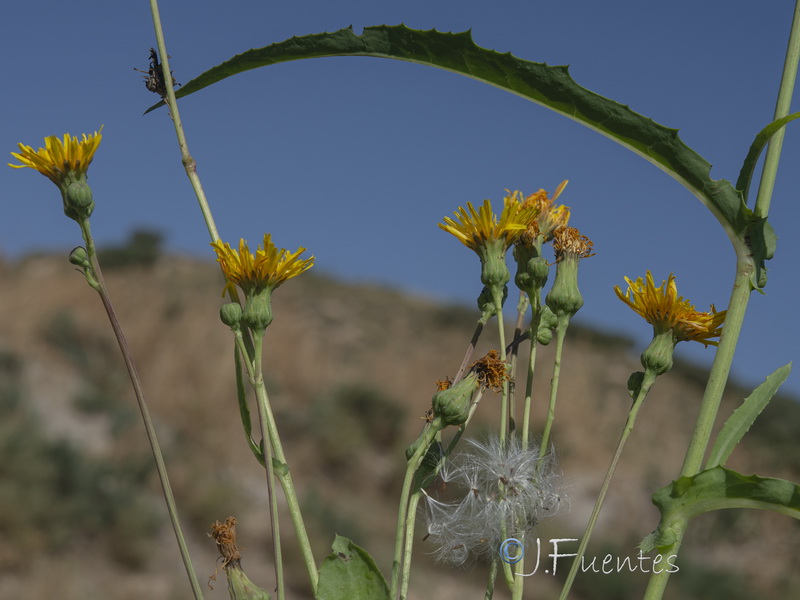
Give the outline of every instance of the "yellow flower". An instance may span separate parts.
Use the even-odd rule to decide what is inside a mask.
[[[46,176],[57,185],[61,186],[67,178],[74,180],[84,176],[102,139],[102,128],[90,136],[82,135],[82,140],[65,133],[62,140],[55,136],[45,137],[45,148],[40,148],[36,151],[30,146],[19,143],[20,153],[10,153],[23,164],[17,165],[8,163],[12,168],[32,168]]]
[[[523,207],[512,193],[504,198],[504,207],[499,218],[492,212],[491,202],[486,199],[481,207],[476,211],[471,203],[467,203],[467,210],[461,207],[454,213],[457,221],[448,217],[444,217],[444,223],[439,223],[440,228],[454,235],[466,246],[480,255],[487,244],[492,244],[499,241],[506,250],[520,237],[536,216],[536,209],[532,207]]]
[[[238,285],[247,293],[276,288],[287,280],[298,275],[307,270],[313,265],[314,257],[303,259],[298,258],[306,249],[302,247],[292,253],[285,249],[279,249],[273,244],[270,234],[265,234],[263,246],[258,247],[255,255],[251,253],[245,240],[241,238],[238,252],[229,245],[220,241],[211,244],[225,276],[229,281]]]
[[[663,281],[661,286],[656,287],[651,273],[647,271],[645,280],[638,278],[635,282],[625,277],[628,287],[624,295],[619,286],[615,286],[615,291],[618,297],[653,326],[657,334],[671,329],[675,341],[697,341],[705,346],[712,345],[717,346],[718,342],[711,339],[720,336],[727,311],[717,312],[713,304],[710,312],[697,312],[691,302],[678,295],[674,275],[670,274],[667,281]]]

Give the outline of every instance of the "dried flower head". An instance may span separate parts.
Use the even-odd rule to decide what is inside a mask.
[[[528,227],[521,238],[521,242],[530,245],[534,245],[540,236],[543,242],[552,239],[554,231],[560,227],[566,226],[570,217],[570,209],[563,205],[554,205],[556,200],[566,187],[568,180],[564,180],[556,189],[551,198],[543,188],[523,199],[521,192],[515,192],[518,201],[522,203],[523,207],[534,207],[537,216],[533,223]]]
[[[557,262],[569,258],[574,258],[581,259],[590,257],[596,255],[593,251],[593,242],[586,236],[581,234],[577,228],[569,227],[559,227],[553,233],[553,246]]]
[[[504,382],[509,379],[509,376],[506,363],[500,359],[500,355],[498,351],[494,350],[490,350],[485,356],[474,362],[471,366],[471,371],[477,374],[478,381],[480,385],[491,388],[498,393],[502,391]]]

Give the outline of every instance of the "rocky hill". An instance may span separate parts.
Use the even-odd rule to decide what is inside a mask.
[[[191,597],[163,506],[135,400],[98,297],[62,257],[40,256],[0,265],[0,586],[0,598],[167,600]],[[471,307],[444,305],[393,290],[343,283],[309,272],[277,290],[274,301],[275,318],[266,338],[265,374],[270,395],[319,561],[328,553],[334,533],[346,534],[371,552],[385,573],[389,571],[397,501],[404,468],[404,448],[418,435],[437,380],[456,374],[477,318]],[[232,335],[218,318],[223,281],[215,263],[161,256],[151,264],[108,269],[105,276],[136,359],[163,446],[196,569],[203,578],[216,572],[216,549],[207,535],[211,522],[236,514],[247,574],[265,587],[272,586],[265,477],[245,444],[236,402]],[[580,537],[631,403],[624,386],[630,373],[639,369],[638,352],[628,340],[573,326],[564,355],[561,391],[553,437],[572,508],[542,527],[541,539]],[[736,510],[696,518],[666,597],[674,599],[796,598],[800,583],[800,526],[785,516]],[[642,410],[608,497],[588,555],[636,556],[636,545],[659,520],[649,496],[677,475],[699,405],[705,373],[680,365],[660,378]],[[767,409],[728,464],[740,472],[800,480],[800,404],[779,397]],[[417,599],[482,598],[486,579],[482,564],[459,570],[433,564],[421,519],[410,596]],[[572,597],[586,600],[639,598],[647,577],[639,572],[581,577]],[[541,347],[534,419],[540,431],[552,364],[552,347]],[[290,598],[307,597],[302,568],[286,532]],[[479,436],[497,423],[497,401],[490,392],[483,400],[469,435]],[[552,598],[560,584],[552,575],[536,574],[525,597]],[[722,412],[726,417],[748,391],[730,384]],[[223,575],[205,597],[228,598]],[[489,327],[475,356],[498,345]]]

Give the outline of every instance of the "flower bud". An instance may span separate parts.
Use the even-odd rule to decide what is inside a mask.
[[[90,217],[94,208],[92,190],[84,178],[71,182],[61,187],[64,211],[65,215],[74,220],[81,221]]]
[[[485,323],[493,316],[497,313],[497,308],[494,301],[492,290],[488,287],[484,286],[477,300],[478,307],[481,312],[480,322]],[[502,302],[506,301],[508,294],[508,287],[504,285],[503,290]]]
[[[237,302],[231,302],[223,305],[220,309],[220,318],[223,323],[232,329],[235,330],[239,329],[239,325],[242,318],[243,313],[241,305]]]
[[[579,259],[566,258],[557,263],[556,276],[553,286],[546,297],[546,303],[556,316],[563,317],[572,317],[583,305],[583,299],[579,289],[577,280]]]
[[[432,398],[432,408],[434,416],[440,418],[444,425],[458,426],[466,422],[469,415],[473,393],[478,389],[478,381],[476,373],[471,372],[450,388],[437,392]]]
[[[249,295],[246,300],[241,321],[249,328],[255,332],[261,331],[262,332],[269,326],[273,319],[271,304],[272,289],[265,289],[257,293]]]
[[[676,342],[671,328],[655,334],[651,342],[641,356],[641,363],[645,369],[653,372],[658,376],[670,370],[673,365],[673,355]]]
[[[237,600],[270,600],[270,594],[265,590],[254,583],[250,580],[236,560],[227,566],[225,570],[228,581],[228,589],[231,598]]]
[[[69,256],[69,262],[74,265],[81,267],[83,269],[88,269],[90,266],[90,264],[87,252],[82,246],[78,246],[72,250]]]
[[[549,271],[549,265],[547,261],[544,257],[540,256],[536,248],[519,243],[514,246],[514,256],[517,263],[517,272],[515,276],[515,283],[519,289],[526,293],[530,297],[536,296],[538,291],[542,289],[547,282]]]

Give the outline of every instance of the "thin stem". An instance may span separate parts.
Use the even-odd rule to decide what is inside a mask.
[[[500,360],[505,363],[507,356],[504,326],[503,313],[502,290],[498,289],[493,289],[493,298],[496,312],[500,350]],[[501,419],[499,437],[501,444],[505,442],[509,429],[509,388],[508,381],[506,378],[503,382],[501,402]]]
[[[319,576],[307,532],[291,475],[280,440],[276,423],[271,408],[265,387],[263,385],[256,389],[257,398],[263,394],[263,404],[268,432],[268,438],[271,444],[275,460],[279,466],[275,470],[275,474],[281,484],[295,532],[309,577],[313,592],[316,596]]]
[[[516,406],[515,402],[516,380],[516,370],[519,352],[519,344],[511,344],[509,367],[509,411],[512,427],[511,429],[512,433],[516,430]],[[517,340],[521,335],[525,316],[527,312],[527,308],[529,304],[527,296],[524,292],[520,291],[520,295],[517,307],[517,319],[515,324],[514,335],[512,339]]]
[[[789,114],[794,87],[800,59],[800,0],[795,6],[782,76],[775,108],[774,121]],[[771,138],[766,154],[754,212],[757,217],[766,218],[769,210],[786,128],[782,128]]]
[[[560,376],[561,361],[565,336],[569,323],[569,316],[559,316],[556,334],[556,343],[554,363],[549,404],[540,447],[540,459],[544,458],[547,452],[551,430],[554,419]]]
[[[422,494],[421,489],[417,489],[412,494],[409,503],[405,526],[404,552],[402,560],[402,573],[400,587],[400,600],[406,600],[407,596],[410,577],[411,563],[411,559],[413,548],[413,544],[414,530],[418,505]]]
[[[437,433],[442,429],[441,425],[435,421],[428,424],[419,439],[419,444],[408,462],[399,504],[390,589],[389,599],[393,600],[397,597],[402,560],[406,527],[410,496],[415,474],[426,454],[428,449],[433,442]]]
[[[274,466],[272,460],[272,442],[269,437],[267,410],[268,399],[263,380],[262,364],[263,337],[264,331],[259,331],[254,336],[253,376],[249,379],[256,394],[260,426],[263,443],[264,462],[267,485],[268,499],[270,506],[270,517],[275,565],[275,575],[278,600],[284,600],[285,592],[279,522],[277,499],[274,488]]]
[[[540,303],[537,299],[536,306],[532,306],[532,315],[529,330],[530,347],[527,373],[526,378],[525,396],[522,431],[522,437],[521,441],[523,450],[527,450],[530,436],[530,420],[532,408],[532,394],[533,382],[537,349],[537,337],[539,325],[541,321],[541,312]]]
[[[457,373],[453,381],[453,384],[457,383],[463,377],[478,341],[483,330],[484,325],[483,321],[479,321],[474,332],[464,357]]]
[[[656,378],[655,373],[648,369],[645,373],[639,392],[631,408],[620,438],[616,451],[606,474],[585,531],[558,600],[566,600],[587,547],[602,507],[607,492],[618,462],[621,456],[628,438],[633,429],[638,412]]]
[[[203,596],[188,550],[179,520],[176,504],[155,429],[130,349],[107,290],[97,257],[88,219],[79,223],[90,263],[91,274],[86,274],[90,284],[98,293],[105,309],[122,355],[140,411],[153,456],[169,516],[184,565],[195,599],[202,600]]]
[[[196,196],[212,242],[216,242],[220,240],[212,214],[198,175],[197,176],[196,162],[189,152],[188,145],[184,132],[175,94],[169,62],[169,57],[166,47],[157,0],[150,0],[151,11],[167,94],[164,100],[168,107],[170,115],[173,121],[180,149],[182,162]]]

